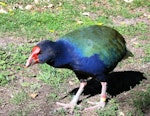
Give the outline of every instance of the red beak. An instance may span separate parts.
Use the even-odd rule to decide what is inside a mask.
[[[36,47],[33,47],[32,52],[28,59],[26,63],[26,67],[28,67],[39,62],[38,55],[40,51],[40,48],[38,46],[34,46]]]
[[[28,67],[36,63],[36,60],[33,59],[33,54],[31,54],[26,63],[26,67]]]

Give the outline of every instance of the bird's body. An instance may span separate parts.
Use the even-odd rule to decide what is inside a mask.
[[[72,70],[76,73],[80,73],[86,77],[88,78],[90,76],[98,78],[101,81],[106,81],[106,76],[103,74],[106,74],[113,70],[119,61],[125,56],[127,51],[126,48],[124,38],[115,30],[111,28],[104,26],[98,26],[94,25],[96,26],[91,26],[87,28],[76,30],[63,36],[59,40],[55,42],[55,48],[53,48],[56,53],[57,54],[53,60],[47,61],[47,63],[54,67],[59,68],[68,68]],[[39,42],[38,46],[44,46],[42,45],[46,43],[48,44],[47,40],[40,43]]]
[[[28,66],[33,63],[30,62],[34,60],[38,62],[35,63],[46,63],[54,67],[59,68],[67,68],[73,70],[80,81],[84,83],[87,78],[91,76],[92,77],[96,78],[100,81],[102,85],[102,91],[101,96],[105,97],[104,96],[106,93],[106,85],[101,82],[103,82],[108,83],[106,82],[107,78],[107,74],[115,68],[118,63],[119,62],[124,58],[129,51],[128,51],[126,47],[126,43],[122,35],[114,29],[104,26],[93,25],[86,28],[82,28],[71,32],[63,36],[58,40],[54,42],[53,42],[49,40],[45,40],[37,44],[34,48],[31,55],[28,60],[26,65],[28,68]],[[73,99],[71,103],[76,104],[79,98],[79,95],[76,95],[76,98]],[[85,85],[84,84],[80,86],[81,90],[79,88],[79,93],[81,94]],[[104,102],[106,102],[104,100],[99,103]]]

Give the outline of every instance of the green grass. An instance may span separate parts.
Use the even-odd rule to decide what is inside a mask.
[[[9,113],[9,116],[28,116],[29,112],[34,108],[37,106],[34,104],[29,104],[29,106],[27,107],[25,107],[19,110],[14,110]]]
[[[150,86],[149,86],[146,91],[136,92],[134,92],[135,96],[134,94],[133,101],[133,105],[135,106],[136,110],[136,115],[144,116],[143,109],[147,107],[147,109],[150,105],[150,98],[149,100],[150,96]]]
[[[50,99],[55,100],[58,98],[58,97],[56,93],[50,93],[47,98],[49,99],[47,100],[52,100]]]
[[[144,62],[150,62],[150,42],[147,43],[149,44],[144,45],[144,51],[146,55],[143,59]]]
[[[115,116],[119,115],[119,105],[116,101],[115,99],[111,99],[109,102],[109,104],[104,108],[106,109],[98,110],[97,112],[98,116]]]
[[[10,57],[6,52],[4,49],[0,48],[0,72],[1,70],[0,77],[0,86],[3,86],[8,83],[11,79],[9,78],[9,74],[7,70],[6,69],[10,66],[9,63],[9,57]]]
[[[17,105],[22,103],[28,99],[28,96],[26,92],[24,91],[19,91],[18,93],[14,93],[12,99],[11,97],[10,101],[12,104],[16,104]]]
[[[0,104],[1,106],[3,102],[4,102],[2,98],[0,98]]]
[[[11,80],[7,78],[9,77],[4,74],[0,74],[0,86],[3,86],[7,84],[7,83]]]
[[[68,78],[73,76],[73,72],[66,69],[57,69],[57,70],[52,67],[48,66],[50,65],[44,64],[46,65],[42,65],[40,66],[42,70],[39,75],[38,78],[47,83],[50,84],[50,85],[58,88],[61,87],[61,83],[64,83]]]
[[[141,0],[143,1],[139,0],[135,0],[132,5],[133,8],[142,7],[149,7],[150,8],[150,2],[146,0]],[[149,10],[150,10],[150,9],[149,9]]]
[[[124,24],[120,26],[115,27],[121,34],[126,35],[133,37],[136,37],[134,36],[138,35],[138,38],[142,39],[141,36],[144,37],[142,35],[146,34],[147,32],[148,34],[149,29],[148,25],[142,22],[140,22],[136,24],[131,26],[132,25],[128,25]],[[149,38],[144,38],[147,39]]]
[[[25,61],[27,57],[26,53],[27,53],[29,49],[25,44],[23,45],[21,45],[17,46],[13,44],[9,44],[6,49],[2,48],[0,48],[1,49],[0,54],[0,72],[1,70],[0,79],[0,85],[1,85],[5,84],[3,83],[8,84],[6,83],[14,79],[15,78],[16,78],[15,74],[19,74],[20,71],[23,70]]]
[[[23,5],[32,3],[34,0],[4,0],[2,1],[8,4],[13,4],[18,3],[23,4]]]
[[[1,25],[0,27],[1,33],[0,31],[0,36],[3,36],[3,33],[8,32],[7,37],[10,33],[10,35],[23,36],[27,38],[48,38],[53,40],[56,39],[54,36],[50,36],[52,32],[50,31],[53,30],[54,32],[54,34],[63,35],[64,35],[64,31],[69,31],[72,26],[73,28],[71,29],[74,29],[80,26],[81,25],[78,25],[74,18],[74,14],[70,13],[71,14],[66,17],[63,16],[65,15],[61,10],[59,15],[54,13],[51,14],[47,12],[37,13],[39,12],[30,13],[32,12],[25,11],[23,12],[19,10],[16,11],[15,10],[13,15],[8,14],[4,14],[0,15],[1,20],[0,21]],[[83,16],[78,19],[82,21],[84,25],[90,25],[100,23],[98,22],[107,23],[111,21],[104,17],[100,17],[95,21],[87,17],[83,17]],[[71,12],[70,10],[69,12]]]
[[[26,37],[27,38],[39,38],[44,37],[50,33],[49,30],[53,29],[54,30],[55,30],[60,26],[55,23],[52,22],[55,20],[56,20],[56,16],[49,14],[45,12],[46,13],[34,13],[18,11],[15,11],[13,16],[5,15],[5,13],[0,23],[2,24],[1,28],[2,32],[12,32],[9,34],[16,33],[16,36],[22,36],[22,35]],[[52,25],[55,25],[55,28],[50,28],[50,24],[53,27]],[[8,21],[6,24],[6,20]],[[16,21],[17,19],[17,23]]]

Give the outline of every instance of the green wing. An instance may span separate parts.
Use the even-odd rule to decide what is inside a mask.
[[[111,28],[105,26],[101,26],[95,25],[94,26],[90,26],[86,28],[82,28],[69,33],[61,38],[69,42],[74,46],[78,48],[82,53],[83,56],[85,57],[89,57],[95,54],[98,54],[100,59],[107,65],[111,65],[117,62],[122,59],[122,57],[126,54],[126,50],[125,41],[121,34],[120,34],[115,30]]]

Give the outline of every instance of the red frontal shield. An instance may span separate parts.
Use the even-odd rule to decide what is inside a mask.
[[[33,47],[32,51],[26,63],[26,67],[30,67],[29,66],[39,62],[38,55],[40,52],[40,47],[36,46],[34,47]]]

